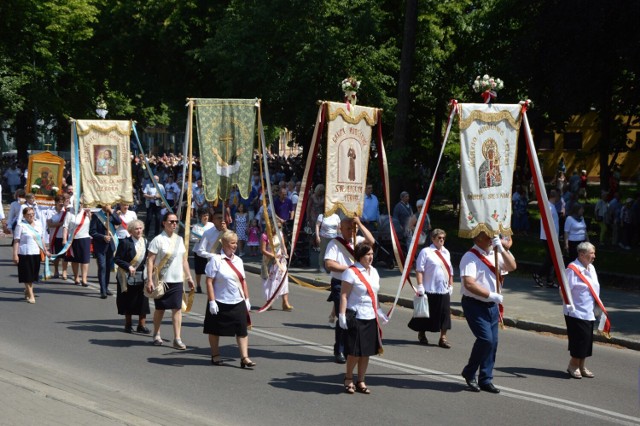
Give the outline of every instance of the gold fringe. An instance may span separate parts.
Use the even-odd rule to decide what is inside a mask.
[[[352,117],[350,113],[341,107],[338,107],[334,112],[329,111],[329,121],[333,121],[339,116],[341,116],[345,122],[352,124],[358,124],[363,118],[371,126],[377,125],[377,113],[373,118],[365,111],[360,112],[356,117]],[[374,112],[376,111],[374,108]]]
[[[484,122],[489,123],[499,122],[505,119],[509,125],[513,128],[517,130],[519,129],[522,115],[519,113],[519,117],[516,121],[510,112],[506,111],[502,111],[495,113],[491,113],[474,110],[470,114],[467,118],[464,119],[460,118],[459,128],[462,130],[467,129],[474,121],[479,120]]]
[[[108,134],[115,130],[118,134],[126,136],[130,136],[132,131],[130,126],[129,131],[123,131],[117,123],[109,127],[103,127],[92,124],[89,124],[85,130],[81,130],[79,125],[77,128],[77,136],[85,136],[89,134],[93,131],[104,134]]]
[[[479,223],[477,226],[470,230],[465,230],[459,229],[458,236],[462,238],[474,238],[482,232],[484,232],[491,237],[497,236],[499,233],[505,236],[509,236],[513,235],[512,228],[505,228],[500,224],[497,232],[488,227],[485,223]]]

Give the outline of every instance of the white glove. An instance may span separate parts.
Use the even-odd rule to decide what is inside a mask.
[[[216,314],[220,311],[219,310],[218,306],[215,300],[208,302],[208,308],[211,315],[218,315]]]
[[[423,296],[425,293],[425,289],[423,285],[421,284],[417,286],[417,295],[419,296]]]
[[[381,308],[377,308],[377,313],[380,324],[385,325],[389,322],[389,318],[387,316]]]
[[[346,314],[344,314],[340,313],[338,316],[338,322],[341,329],[347,330],[348,328],[346,321]]]
[[[572,313],[575,312],[575,306],[573,305],[565,305],[566,308],[568,313]]]
[[[492,247],[500,253],[503,253],[504,251],[501,240],[500,240],[499,236],[496,236],[492,238]]]
[[[498,303],[498,304],[502,303],[503,299],[503,296],[500,294],[494,292],[490,292],[489,296],[487,297],[490,302]]]
[[[250,300],[251,299],[247,298],[246,297],[245,302],[247,309],[247,311],[250,311],[251,309],[251,305]]]

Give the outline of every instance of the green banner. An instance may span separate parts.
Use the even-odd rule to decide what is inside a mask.
[[[220,199],[227,201],[233,185],[237,185],[242,197],[247,199],[249,194],[255,135],[256,112],[259,104],[257,99],[194,99],[194,107],[196,114],[197,135],[199,143],[202,173],[206,199],[212,203]]]

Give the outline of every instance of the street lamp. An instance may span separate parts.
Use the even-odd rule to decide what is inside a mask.
[[[105,119],[107,114],[108,114],[107,105],[102,96],[101,94],[97,102],[96,109],[96,113],[101,119]]]

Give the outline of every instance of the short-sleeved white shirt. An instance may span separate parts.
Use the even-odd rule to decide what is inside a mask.
[[[137,219],[137,215],[133,210],[129,210],[124,214],[120,215],[121,222],[128,225],[132,221]],[[118,239],[123,239],[129,237],[130,235],[127,229],[121,224],[116,229],[116,235]]]
[[[201,246],[203,237],[205,232],[212,228],[214,228],[214,224],[212,222],[208,222],[204,224],[198,223],[193,226],[191,231],[192,241],[196,241],[193,247],[193,254],[197,254]],[[196,233],[200,235],[200,237],[196,236]]]
[[[566,268],[566,274],[567,280],[575,308],[575,312],[569,312],[566,306],[563,306],[563,314],[580,319],[592,321],[595,320],[594,309],[596,305],[595,301],[588,287],[571,268]],[[576,260],[570,263],[575,266],[590,283],[595,293],[599,296],[600,286],[594,266],[590,264],[586,269],[580,261]]]
[[[197,249],[193,248],[196,254],[201,257],[210,259],[214,255],[211,251],[215,243],[219,239],[220,231],[214,226],[204,232],[200,241]]]
[[[435,252],[436,248],[433,243],[431,246],[423,248],[420,252],[416,262],[416,271],[423,273],[422,284],[425,288],[425,292],[433,294],[444,294],[449,293],[449,276],[446,269],[447,265],[449,269],[453,274],[453,270],[451,262],[450,252],[443,246],[440,252],[446,261],[446,267],[442,261]]]
[[[368,320],[377,318],[377,300],[372,300],[365,285],[350,267],[342,273],[341,280],[352,284],[352,289],[347,300],[347,309],[356,310],[356,319]],[[354,264],[360,271],[370,285],[376,299],[379,289],[379,276],[376,270],[372,265],[367,273],[365,269],[358,261]]]
[[[235,255],[231,259],[223,253],[211,257],[207,264],[205,271],[206,276],[214,279],[213,287],[216,301],[227,304],[236,304],[244,300],[238,286],[242,285],[238,276],[234,270],[230,267],[225,259],[230,259],[232,264],[240,273],[244,280],[246,276],[243,265],[243,261],[240,257]]]
[[[24,221],[20,221],[16,226],[14,233],[14,240],[19,240],[18,254],[23,255],[35,255],[40,254],[40,249],[32,233],[23,229],[28,224]],[[31,225],[40,236],[41,240],[43,237],[42,227],[39,222],[34,220],[34,223]]]
[[[319,226],[319,236],[325,238],[334,238],[338,236],[338,232],[341,220],[339,216],[335,214],[325,217],[322,213],[318,217],[316,222]]]
[[[81,227],[75,235],[74,239],[88,238],[90,237],[89,232],[90,223],[90,219],[89,214],[83,213],[83,209],[80,214],[75,215],[70,212],[67,213],[63,226],[64,228],[68,230],[68,238],[70,239],[74,234],[77,227],[82,223]],[[84,222],[82,221],[84,216]]]
[[[355,260],[343,245],[335,239],[332,239],[327,245],[325,253],[324,260],[333,260],[340,264],[349,266],[354,264]],[[331,271],[330,276],[341,281],[342,276],[342,272],[337,272]],[[356,236],[356,245],[366,240],[363,236]],[[354,248],[351,242],[347,242],[352,249]]]
[[[147,251],[156,255],[154,264],[154,268],[157,268],[161,261],[169,251],[173,254],[173,259],[169,265],[165,274],[161,279],[166,282],[173,283],[184,281],[184,277],[183,260],[186,252],[182,237],[176,235],[178,241],[174,243],[164,230],[162,233],[154,238],[149,245]]]
[[[461,279],[466,276],[473,277],[479,286],[492,292],[496,292],[496,278],[494,273],[490,270],[488,266],[473,253],[470,250],[463,255],[460,264],[460,273]],[[492,248],[488,253],[476,245],[472,247],[475,249],[489,261],[492,266],[495,266],[494,257],[495,257]],[[474,298],[489,303],[488,299],[476,295],[467,290],[464,285],[461,285],[461,295]],[[504,261],[502,255],[498,254],[500,269],[504,271]]]
[[[565,222],[564,228],[564,232],[568,234],[568,241],[578,241],[582,242],[587,240],[587,227],[584,218],[578,221],[572,216],[568,216]]]

